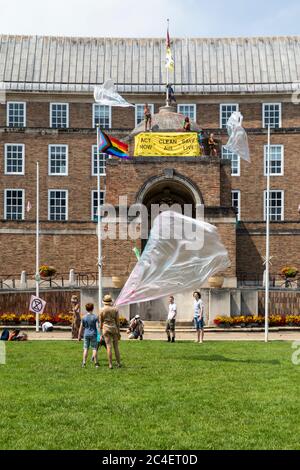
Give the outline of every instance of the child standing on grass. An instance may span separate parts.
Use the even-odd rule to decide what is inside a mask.
[[[97,316],[93,314],[94,306],[92,303],[88,303],[85,307],[87,312],[87,314],[82,318],[79,330],[78,337],[78,341],[82,340],[81,339],[83,330],[84,330],[84,346],[82,367],[85,367],[88,355],[89,348],[91,347],[93,351],[92,359],[97,369],[99,367],[97,355],[97,335],[99,328],[99,324]]]

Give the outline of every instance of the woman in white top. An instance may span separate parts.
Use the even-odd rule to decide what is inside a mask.
[[[193,293],[194,301],[194,322],[195,328],[197,331],[197,340],[194,342],[203,343],[204,335],[204,306],[203,301],[202,301],[200,292],[196,291]]]

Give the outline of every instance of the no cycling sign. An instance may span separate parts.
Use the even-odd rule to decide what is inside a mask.
[[[32,295],[31,298],[30,302],[29,311],[30,311],[36,314],[43,314],[46,304],[46,303],[44,300]]]

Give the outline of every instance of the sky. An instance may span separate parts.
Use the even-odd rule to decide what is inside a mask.
[[[165,37],[166,33],[167,18],[170,18],[170,37],[211,37],[262,36],[299,35],[300,0],[192,0],[46,0],[0,0],[0,34],[77,36],[108,37]]]

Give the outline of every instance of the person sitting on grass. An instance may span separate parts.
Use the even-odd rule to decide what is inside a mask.
[[[143,340],[144,328],[144,324],[139,315],[137,315],[131,320],[127,333],[129,334],[128,339],[138,339]]]
[[[84,331],[84,346],[82,367],[85,367],[88,355],[89,348],[91,347],[93,351],[92,355],[96,368],[100,367],[99,366],[97,356],[97,332],[99,328],[98,317],[93,313],[94,309],[94,305],[92,303],[88,303],[85,307],[87,312],[87,314],[82,318],[79,330],[78,337],[78,341],[81,341],[83,329]]]

